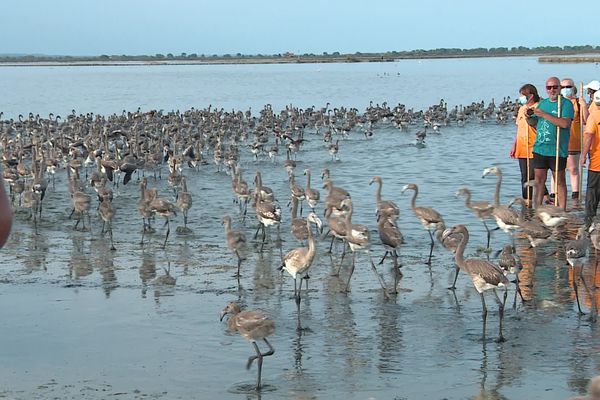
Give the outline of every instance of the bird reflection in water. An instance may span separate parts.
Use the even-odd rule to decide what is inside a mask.
[[[496,393],[503,387],[514,387],[516,382],[520,381],[526,372],[524,365],[528,360],[527,352],[518,346],[497,346],[496,350],[498,355],[498,359],[492,367],[492,370],[496,372],[496,383],[493,392]],[[496,366],[502,366],[499,368]]]
[[[581,276],[586,292],[583,300],[586,306],[588,306],[590,310],[590,321],[595,322],[597,319],[598,308],[597,304],[600,299],[600,295],[597,289],[598,285],[600,282],[600,277],[598,265],[600,261],[599,255],[600,243],[600,222],[594,222],[589,229],[589,238],[592,245],[593,253],[590,249],[590,256],[587,264],[583,266]]]
[[[302,330],[296,329],[296,336],[293,341],[294,355],[294,366],[297,371],[302,371],[302,360],[303,354],[305,350],[302,341],[303,334]]]
[[[109,297],[112,291],[118,287],[114,264],[115,256],[115,252],[111,251],[112,247],[112,243],[103,239],[101,240],[92,240],[90,243],[90,250],[93,262],[93,266],[100,274],[102,282],[101,285],[107,299]]]
[[[181,240],[182,242],[180,247],[178,248],[176,261],[178,266],[182,268],[182,275],[187,275],[189,271],[190,264],[196,260],[191,253],[189,244],[187,236],[183,236]]]
[[[255,290],[255,295],[259,298],[267,298],[271,297],[271,290],[275,288],[275,282],[273,274],[276,265],[280,263],[279,255],[275,256],[272,248],[268,248],[268,250],[258,254],[255,265],[253,280],[253,286]]]
[[[598,366],[589,355],[598,351],[588,346],[588,329],[583,329],[588,327],[581,324],[579,329],[574,329],[572,339],[569,344],[568,348],[565,349],[566,354],[565,367],[570,372],[567,376],[567,384],[573,393],[578,393],[582,394],[586,393],[586,387],[589,377],[589,371],[594,370],[598,371]],[[600,389],[600,382],[596,382],[597,388]],[[588,399],[587,396],[582,398]],[[598,335],[596,332],[594,336]],[[593,397],[588,398],[592,399]]]
[[[142,262],[139,268],[139,274],[142,284],[142,290],[141,292],[142,298],[146,298],[146,296],[148,285],[152,280],[156,278],[156,261],[154,252],[143,252],[142,257]]]
[[[498,368],[494,362],[491,370],[488,370],[488,359],[487,344],[484,340],[482,350],[482,358],[480,368],[481,379],[479,392],[471,398],[475,400],[508,400],[508,398],[501,394],[500,391],[503,386],[503,381],[500,377],[500,374],[503,368]],[[488,378],[488,373],[495,370],[497,374],[494,385],[490,388],[486,386]],[[499,354],[502,354],[500,350]]]
[[[104,291],[106,298],[109,298],[111,293],[119,286],[117,280],[115,272],[114,263],[112,259],[108,260],[107,264],[100,268],[100,274],[102,278],[102,287]]]
[[[361,353],[367,349],[361,344],[360,335],[357,329],[355,316],[352,310],[350,297],[339,295],[339,280],[331,276],[325,283],[324,309],[324,317],[323,326],[319,329],[323,331],[324,341],[324,352],[327,362],[339,366],[337,372],[339,380],[350,386],[355,386],[354,376],[359,372],[360,365],[370,362],[372,355]]]
[[[173,296],[175,293],[176,278],[171,275],[170,270],[170,262],[168,262],[168,268],[163,268],[164,274],[158,276],[151,281],[151,283],[154,287],[154,297],[156,304],[159,304],[159,300],[161,296]]]
[[[401,356],[404,350],[403,337],[403,328],[400,322],[400,306],[396,304],[388,302],[383,302],[378,304],[377,308],[375,311],[379,329],[378,336],[380,340],[378,345],[379,353],[379,357],[378,370],[383,373],[403,373],[402,357]]]
[[[537,254],[534,248],[530,246],[523,234],[516,234],[516,251],[521,261],[522,267],[521,271],[518,273],[519,287],[524,302],[533,300],[534,296],[533,288],[535,273],[535,267],[537,263]]]
[[[47,239],[47,235],[30,234],[29,240],[26,244],[28,251],[24,252],[24,258],[23,263],[26,269],[26,273],[30,274],[31,273],[42,270],[47,271],[46,260],[49,251],[49,247]]]
[[[579,396],[570,398],[569,400],[600,400],[600,376],[596,376],[589,381],[587,395],[583,396]]]
[[[78,235],[73,235],[72,237],[73,247],[68,264],[69,268],[69,278],[76,281],[92,274],[93,268],[89,254],[84,253],[84,244],[82,236]]]

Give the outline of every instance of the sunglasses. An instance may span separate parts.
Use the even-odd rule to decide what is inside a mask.
[[[546,85],[546,90],[551,90],[555,89],[553,90],[559,89],[559,85],[548,85],[547,87]]]
[[[561,89],[566,88],[573,88],[573,86],[571,85],[567,85],[569,86],[561,86]]]

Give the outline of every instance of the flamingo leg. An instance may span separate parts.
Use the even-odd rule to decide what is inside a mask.
[[[346,293],[349,292],[349,287],[351,278],[353,274],[355,267],[355,258],[356,254],[354,251],[352,254],[352,263],[350,273],[347,282],[345,290]]]
[[[455,267],[455,275],[452,286],[447,289],[454,290],[456,289],[456,284],[458,277],[460,268],[459,268],[457,264]]]

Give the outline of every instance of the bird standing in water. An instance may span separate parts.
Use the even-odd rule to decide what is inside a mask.
[[[256,390],[260,390],[263,358],[274,354],[274,349],[266,338],[275,332],[275,322],[260,311],[242,311],[239,305],[235,302],[231,302],[220,313],[221,322],[226,315],[230,315],[227,321],[228,329],[233,332],[238,332],[247,340],[251,342],[257,354],[249,357],[246,366],[248,370],[256,359],[258,367],[258,373]],[[265,354],[261,352],[256,342],[262,339],[267,345],[269,349]]]
[[[453,233],[459,233],[463,236],[455,255],[455,261],[459,268],[465,271],[471,278],[474,286],[479,294],[482,303],[483,333],[485,338],[485,332],[487,313],[487,308],[485,303],[484,294],[485,291],[492,289],[499,306],[499,333],[498,342],[502,342],[505,340],[502,331],[502,324],[504,312],[504,306],[507,294],[506,287],[509,282],[504,273],[500,268],[488,261],[480,259],[464,259],[464,251],[468,242],[469,236],[467,228],[463,225],[457,225],[445,231],[443,237],[447,237]],[[501,301],[496,292],[497,288],[504,288],[504,297]]]

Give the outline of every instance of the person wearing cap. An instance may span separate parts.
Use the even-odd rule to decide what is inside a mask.
[[[589,115],[593,113],[600,113],[600,107],[596,105],[593,100],[593,97],[596,92],[600,90],[600,82],[597,80],[593,80],[586,84],[583,88],[587,93],[590,99],[590,105],[588,106],[583,97],[584,93],[581,93],[579,100],[579,104],[580,104],[583,116],[583,121],[587,121]]]
[[[600,112],[594,112],[588,118],[584,130],[584,143],[581,161],[581,166],[586,167],[587,156],[589,155],[589,162],[585,204],[585,217],[584,221],[586,226],[590,226],[593,218],[596,214],[597,207],[600,200]],[[592,99],[592,105],[600,108],[600,90],[596,90]]]
[[[534,173],[536,184],[535,204],[537,208],[542,204],[543,188],[546,181],[548,169],[552,171],[556,178],[558,187],[556,189],[558,206],[566,211],[566,190],[565,171],[568,154],[568,146],[570,135],[570,128],[574,113],[572,102],[560,96],[560,80],[556,77],[549,77],[546,82],[546,90],[548,98],[541,100],[536,108],[532,109],[537,121],[537,132],[533,150],[533,157]],[[560,127],[559,151],[557,155],[557,131]],[[558,169],[557,166],[557,157],[558,155]]]

